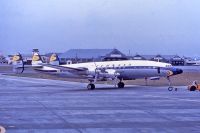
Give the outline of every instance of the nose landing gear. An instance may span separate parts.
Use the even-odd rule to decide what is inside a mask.
[[[177,91],[178,89],[173,87],[171,84],[171,82],[170,77],[167,77],[168,82],[169,84],[168,91],[173,91],[173,90]]]

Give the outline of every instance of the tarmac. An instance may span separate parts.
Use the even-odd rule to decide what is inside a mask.
[[[97,89],[92,91],[85,88],[87,84],[83,83],[43,79],[37,79],[31,78],[0,75],[0,126],[4,127],[8,133],[69,133],[100,133],[104,132],[115,133],[131,133],[135,132],[142,133],[153,133],[157,132],[166,133],[178,133],[199,132],[200,126],[200,91],[190,92],[183,86],[178,86],[178,91],[168,91],[166,86],[161,87],[141,86],[128,86],[122,89],[115,88],[110,85],[106,85],[102,84],[96,85]]]

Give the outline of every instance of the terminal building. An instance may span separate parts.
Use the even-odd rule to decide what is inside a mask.
[[[175,55],[172,59],[171,57],[170,63],[175,66],[184,66],[185,64],[185,59],[177,55]]]
[[[175,66],[180,66],[178,65],[182,66],[185,65],[185,60],[183,56],[183,58],[177,55],[159,55],[161,54],[153,55],[141,55],[137,54],[131,57],[130,58],[130,59],[137,60],[150,60],[160,62],[170,63]]]

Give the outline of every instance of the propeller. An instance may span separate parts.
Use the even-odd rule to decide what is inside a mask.
[[[94,62],[95,66],[95,72],[94,83],[96,83],[99,75],[99,71],[97,66],[96,63],[97,62]]]
[[[114,80],[113,80],[115,88],[116,86],[117,88],[118,76],[115,76]]]

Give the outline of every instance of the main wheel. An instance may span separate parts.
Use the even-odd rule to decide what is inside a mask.
[[[195,91],[197,88],[195,86],[191,86],[190,91]]]
[[[125,84],[123,82],[119,82],[118,84],[118,88],[124,88]]]
[[[168,91],[172,91],[173,89],[173,87],[168,87]]]
[[[94,90],[95,89],[95,85],[93,84],[88,84],[87,88],[89,89],[87,90]]]

